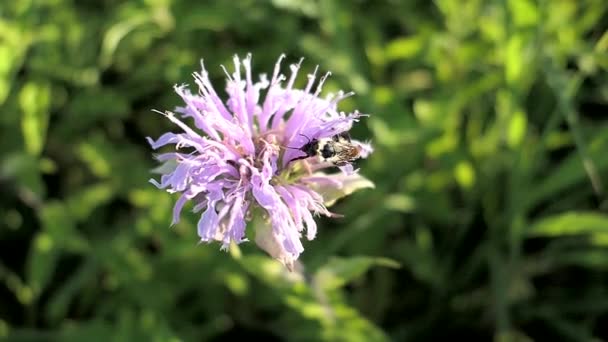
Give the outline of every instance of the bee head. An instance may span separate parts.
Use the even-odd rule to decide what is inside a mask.
[[[304,153],[304,155],[291,159],[290,162],[298,160],[307,158],[316,155],[319,147],[319,140],[317,139],[311,139],[306,136],[302,134],[299,134],[307,139],[307,143],[300,147],[291,147],[287,146],[286,148],[297,150],[298,150]]]
[[[319,143],[319,141],[315,139],[311,140],[301,147],[300,150],[303,152],[308,156],[310,156],[315,155],[318,149]]]

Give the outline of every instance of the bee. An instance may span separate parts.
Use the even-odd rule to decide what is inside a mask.
[[[361,154],[361,147],[352,143],[349,135],[345,133],[343,133],[327,138],[315,139],[311,139],[303,135],[308,140],[306,144],[299,148],[295,148],[306,154],[304,156],[296,157],[289,162],[316,156],[323,162],[329,162],[336,166],[343,166],[360,158]]]

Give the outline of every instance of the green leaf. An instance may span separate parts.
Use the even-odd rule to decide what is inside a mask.
[[[560,195],[559,193],[573,186],[587,178],[587,173],[586,173],[579,153],[571,153],[557,166],[552,168],[551,172],[547,176],[542,178],[538,184],[533,184],[531,189],[525,199],[526,206],[533,206],[544,200],[550,200],[552,196]],[[608,156],[605,152],[608,147],[608,129],[602,127],[591,140],[589,138],[588,149],[589,158],[594,162],[598,172],[605,172],[608,168]]]
[[[4,103],[10,91],[12,84],[10,81],[10,77],[13,70],[15,55],[14,49],[5,44],[0,44],[0,105]]]
[[[15,180],[21,196],[26,202],[32,206],[36,206],[45,195],[46,190],[41,176],[39,164],[35,156],[23,153],[15,153],[5,157],[0,165],[0,176]]]
[[[333,258],[316,272],[314,277],[315,283],[325,290],[331,290],[341,288],[353,280],[359,277],[366,272],[373,266],[380,266],[394,268],[400,267],[399,263],[393,260],[386,258],[360,257],[351,257],[349,258]]]
[[[538,10],[534,2],[530,0],[508,0],[508,5],[514,22],[516,26],[521,27],[533,26],[537,23],[539,15]]]
[[[110,153],[113,152],[108,148],[107,144],[100,143],[98,136],[96,136],[78,145],[77,150],[78,156],[87,164],[94,175],[100,178],[106,178],[110,176],[112,170],[111,159],[116,156]]]
[[[512,148],[518,148],[524,140],[526,132],[527,126],[527,115],[521,110],[517,110],[511,117],[508,124],[507,141],[508,146]]]
[[[81,129],[98,121],[123,118],[127,116],[130,110],[126,93],[113,88],[96,88],[91,89],[87,88],[76,93],[72,96],[66,111],[69,117],[69,122],[64,123],[69,128]]]
[[[44,82],[37,82],[31,81],[23,86],[19,95],[19,101],[23,114],[21,124],[26,150],[29,154],[37,156],[41,153],[46,138],[49,116],[51,93],[50,85]]]
[[[608,250],[605,248],[591,248],[587,250],[563,251],[554,257],[554,263],[561,265],[573,265],[596,269],[605,271],[608,270]]]
[[[42,224],[45,230],[49,235],[52,242],[63,248],[65,248],[71,251],[82,251],[86,250],[88,243],[76,228],[74,220],[65,204],[58,201],[53,201],[45,204],[41,212],[41,216]]]
[[[99,270],[98,264],[90,257],[81,264],[77,270],[67,276],[66,280],[60,283],[60,286],[58,290],[53,292],[48,304],[45,308],[45,316],[51,321],[61,321],[67,313],[70,305],[83,287],[89,282],[93,281]]]
[[[514,330],[508,330],[510,331],[498,332],[496,333],[493,340],[495,342],[533,342],[533,340],[524,333],[522,331]]]
[[[26,280],[32,290],[35,297],[39,296],[48,284],[55,269],[59,255],[58,251],[54,245],[54,242],[49,234],[45,233],[40,233],[34,238],[34,242],[31,247],[28,258],[28,270]]]
[[[525,68],[526,60],[523,56],[524,45],[525,45],[522,35],[512,35],[508,41],[506,47],[506,54],[505,67],[506,79],[509,84],[517,85],[521,80]]]
[[[66,201],[66,205],[72,218],[77,221],[82,221],[89,217],[89,216],[94,209],[106,203],[111,200],[114,193],[114,191],[110,183],[100,183],[98,184],[82,188],[78,191],[73,193]]]
[[[592,212],[569,212],[553,216],[541,220],[530,227],[527,231],[527,235],[532,237],[541,236],[545,236],[550,237],[568,235],[588,234],[595,233],[608,232],[608,215]]]
[[[75,325],[76,324],[67,325],[60,333],[60,337],[56,339],[69,342],[73,342],[85,340],[102,341],[115,340],[118,334],[116,325],[107,322],[101,319],[92,320]],[[128,337],[123,335],[122,338],[128,339]]]
[[[411,37],[404,37],[392,40],[387,46],[385,53],[388,60],[391,61],[403,59],[409,59],[413,57],[419,53],[422,49],[424,40],[417,36]]]
[[[470,162],[466,161],[460,161],[456,166],[454,171],[454,175],[456,180],[462,188],[469,189],[474,185],[476,176],[475,171],[473,167]]]
[[[361,313],[355,309],[336,301],[331,308],[331,314],[336,316],[334,324],[325,327],[323,334],[324,340],[329,341],[358,341],[381,342],[390,341],[389,337],[377,326],[369,320]]]
[[[328,175],[322,174],[313,174],[313,178],[317,176],[335,181],[331,183],[327,182],[310,182],[310,187],[317,192],[323,197],[325,205],[329,207],[334,204],[337,200],[353,193],[358,190],[366,188],[374,188],[375,186],[373,182],[358,173],[348,175],[341,173]]]
[[[103,39],[99,60],[102,67],[106,68],[111,65],[115,53],[121,41],[125,39],[126,36],[145,24],[151,22],[152,18],[147,15],[147,13],[140,13],[136,15],[133,15],[126,20],[118,22],[111,26],[106,32]]]

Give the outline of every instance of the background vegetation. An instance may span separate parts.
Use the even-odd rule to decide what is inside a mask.
[[[336,1],[275,0],[271,1],[103,0],[20,0],[0,3],[0,337],[16,341],[71,340],[128,341],[197,341],[236,337],[259,337],[271,340],[419,341],[452,338],[478,338],[486,340],[587,340],[608,338],[608,187],[608,76],[607,0],[537,0]],[[373,114],[352,132],[358,139],[372,138],[377,152],[360,166],[363,174],[376,182],[376,189],[362,191],[334,205],[346,218],[322,221],[317,239],[305,244],[306,279],[290,275],[251,244],[242,246],[241,255],[220,252],[218,245],[197,245],[194,215],[169,229],[173,197],[147,184],[154,161],[145,139],[175,128],[151,109],[170,109],[180,103],[171,86],[190,81],[202,57],[220,90],[225,80],[219,64],[230,65],[233,54],[253,53],[256,72],[270,72],[279,53],[286,53],[291,63],[303,55],[305,72],[317,65],[334,73],[325,91],[344,89],[358,92],[342,106]]]

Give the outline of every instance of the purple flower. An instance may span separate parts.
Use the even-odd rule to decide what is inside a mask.
[[[313,240],[318,230],[313,216],[321,215],[332,216],[326,206],[342,196],[364,187],[373,187],[372,183],[358,174],[347,164],[341,172],[330,174],[324,172],[335,166],[316,157],[293,160],[306,155],[299,149],[311,139],[331,138],[347,131],[363,115],[356,111],[348,114],[337,110],[337,103],[353,94],[340,92],[323,98],[319,96],[328,73],[321,77],[315,86],[317,69],[310,76],[304,89],[293,88],[301,62],[290,66],[291,72],[289,79],[280,72],[283,54],[276,64],[270,81],[263,73],[257,82],[252,79],[251,54],[244,59],[234,58],[235,71],[230,75],[226,69],[228,101],[224,102],[213,88],[203,64],[201,73],[193,73],[199,91],[195,95],[184,85],[174,87],[186,105],[175,109],[176,114],[165,112],[165,116],[181,129],[180,133],[165,133],[156,140],[147,139],[154,150],[169,144],[175,145],[175,151],[160,154],[155,157],[164,165],[158,169],[162,175],[160,181],[150,180],[154,185],[171,193],[180,193],[173,211],[173,224],[178,223],[181,211],[187,200],[194,203],[194,212],[201,212],[198,224],[198,234],[202,242],[220,241],[223,248],[246,241],[245,233],[247,224],[258,211],[264,224],[255,227],[255,241],[261,248],[290,268],[304,249],[300,239],[303,232],[309,240]],[[369,144],[352,140],[351,144],[358,145],[362,157],[366,157],[372,150]],[[194,128],[187,125],[186,120],[192,121]]]

